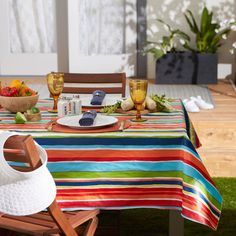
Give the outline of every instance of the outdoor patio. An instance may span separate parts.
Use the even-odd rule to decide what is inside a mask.
[[[72,0],[1,0],[0,5],[0,228],[0,236],[48,235],[85,236],[229,236],[236,235],[236,83],[235,63],[236,39],[236,0],[162,0]]]

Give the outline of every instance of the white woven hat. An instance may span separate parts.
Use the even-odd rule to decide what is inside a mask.
[[[56,188],[55,183],[51,175],[46,166],[47,160],[47,153],[41,146],[36,143],[36,145],[42,164],[39,168],[30,172],[21,172],[14,169],[8,164],[4,157],[3,151],[3,147],[6,140],[11,136],[16,135],[16,133],[6,132],[0,132],[0,212],[12,215],[27,215],[36,213],[45,209],[50,205],[55,198],[56,194]]]

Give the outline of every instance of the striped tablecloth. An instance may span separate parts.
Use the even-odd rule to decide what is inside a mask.
[[[141,123],[132,123],[130,127],[122,132],[93,133],[85,134],[58,133],[48,132],[45,128],[46,123],[55,115],[47,113],[46,109],[49,105],[48,101],[39,102],[43,115],[43,119],[40,124],[36,123],[21,125],[16,125],[12,120],[14,116],[2,110],[0,114],[0,128],[16,130],[23,134],[32,134],[36,141],[46,149],[49,157],[48,167],[54,178],[58,189],[57,198],[61,208],[69,210],[101,208],[99,209],[108,209],[147,208],[172,209],[181,210],[181,215],[185,218],[208,226],[216,230],[219,221],[222,204],[222,199],[201,160],[195,148],[199,146],[199,142],[189,119],[180,102],[176,100],[173,104],[175,111],[168,113],[153,113],[146,115],[147,122]]]

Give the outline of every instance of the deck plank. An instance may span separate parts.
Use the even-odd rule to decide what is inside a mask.
[[[198,113],[189,113],[191,119],[197,132],[202,144],[202,147],[198,149],[198,151],[203,161],[211,176],[220,177],[236,177],[236,170],[235,172],[236,162],[235,154],[236,152],[236,93],[231,83],[227,80],[220,80],[217,85],[209,85],[213,99],[215,103],[215,109],[206,111],[201,111]]]

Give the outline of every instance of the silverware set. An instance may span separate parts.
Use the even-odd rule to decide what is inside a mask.
[[[51,121],[51,122],[47,128],[48,131],[53,131],[53,127],[56,123],[56,121]]]

